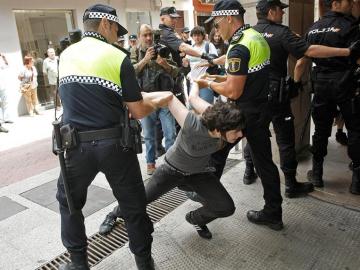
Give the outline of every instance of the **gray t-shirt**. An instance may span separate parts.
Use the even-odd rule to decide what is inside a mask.
[[[193,113],[189,112],[185,120],[183,128],[180,131],[175,142],[166,153],[165,157],[169,164],[182,171],[188,173],[198,173],[207,171],[209,166],[210,155],[220,149],[220,139],[211,137],[209,134],[208,129],[201,123],[200,118]]]

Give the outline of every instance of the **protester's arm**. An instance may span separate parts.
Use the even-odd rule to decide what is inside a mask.
[[[308,64],[309,65],[311,62],[310,58],[304,57],[303,58],[299,59],[296,63],[294,70],[294,81],[296,82],[300,82],[301,80],[301,78]]]
[[[198,83],[194,82],[190,91],[189,98],[190,103],[192,107],[198,114],[202,114],[211,104],[210,104],[201,98],[200,99],[199,92],[199,87]]]
[[[168,103],[168,107],[171,113],[174,117],[181,128],[183,127],[186,117],[187,116],[189,112],[187,108],[175,97],[173,97]]]

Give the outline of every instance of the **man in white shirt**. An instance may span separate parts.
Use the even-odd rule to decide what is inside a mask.
[[[58,73],[58,58],[55,54],[55,50],[52,48],[48,48],[47,53],[48,57],[44,60],[43,65],[43,74],[47,76],[50,89],[50,95],[54,101],[54,105],[56,105],[57,109],[59,109],[61,105],[60,104],[60,100],[59,95],[57,95],[56,104],[55,103],[55,99],[57,87]]]

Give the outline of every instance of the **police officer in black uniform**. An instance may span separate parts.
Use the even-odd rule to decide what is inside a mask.
[[[312,71],[312,78],[314,94],[312,108],[312,115],[315,126],[315,132],[312,138],[313,142],[312,151],[313,155],[312,168],[308,173],[309,180],[317,187],[323,187],[323,164],[324,158],[327,154],[327,150],[328,138],[331,134],[333,119],[338,106],[344,118],[346,127],[348,131],[348,154],[353,163],[353,170],[352,183],[350,187],[350,193],[360,195],[360,96],[358,91],[354,74],[356,67],[356,60],[360,57],[359,50],[360,44],[358,40],[360,37],[359,26],[355,18],[351,16],[353,0],[324,0],[325,5],[329,9],[320,20],[314,23],[310,28],[307,34],[307,41],[311,44],[321,44],[334,47],[349,48],[349,52],[346,57],[339,57],[324,59],[313,57],[312,60],[316,65]],[[297,65],[304,65],[305,58],[297,63]]]
[[[75,138],[66,148],[66,177],[75,211],[70,213],[64,186],[63,171],[59,176],[57,198],[60,204],[61,224],[61,237],[64,245],[70,253],[71,262],[60,266],[61,270],[88,270],[87,249],[87,241],[82,210],[85,205],[88,187],[100,170],[104,173],[122,210],[127,213],[124,216],[129,238],[130,249],[135,254],[135,258],[138,269],[154,269],[154,265],[151,255],[151,249],[153,226],[146,212],[146,198],[137,156],[133,145],[130,146],[123,142],[131,140],[131,136],[126,137],[124,122],[127,117],[123,105],[126,105],[132,116],[136,118],[141,118],[150,113],[158,106],[166,103],[172,94],[168,92],[154,99],[150,94],[142,96],[130,60],[123,51],[111,45],[121,35],[126,34],[127,30],[120,25],[115,9],[109,6],[98,4],[90,7],[86,10],[83,17],[84,27],[84,38],[77,43],[70,46],[62,53],[59,68],[59,90],[64,110],[62,120],[64,127],[70,125],[68,137]]]
[[[287,79],[287,65],[288,55],[290,54],[299,59],[305,55],[311,57],[319,57],[340,56],[348,53],[348,50],[316,45],[309,45],[306,41],[295,34],[288,27],[281,24],[284,13],[284,9],[289,6],[279,0],[259,0],[256,7],[258,22],[253,28],[262,34],[267,41],[271,49],[270,68],[270,81],[269,108],[272,115],[272,120],[280,155],[280,166],[285,176],[285,196],[291,198],[313,191],[313,185],[310,183],[299,183],[296,179],[296,172],[298,163],[296,158],[295,143],[294,117],[291,108],[291,99],[297,96],[298,88],[302,86],[300,81],[294,84],[291,79]],[[248,145],[244,148],[244,154],[246,161],[246,167],[244,177],[244,184],[251,184],[256,178]]]
[[[264,193],[265,205],[263,210],[257,211],[248,211],[247,216],[248,220],[253,223],[266,225],[275,230],[281,230],[283,227],[282,216],[282,199],[280,189],[280,183],[279,174],[276,165],[272,162],[271,146],[269,135],[269,119],[267,109],[268,83],[270,55],[270,49],[265,39],[256,31],[244,23],[243,17],[245,10],[239,2],[235,0],[221,0],[216,3],[212,12],[212,17],[208,20],[213,20],[214,25],[224,40],[229,40],[230,45],[226,58],[225,68],[228,74],[225,81],[221,82],[214,82],[204,79],[198,80],[199,88],[208,87],[236,102],[245,114],[246,123],[246,127],[244,132],[252,148],[254,164],[258,172],[264,188]],[[217,170],[216,174],[220,179],[229,151],[236,144],[229,144],[222,150],[212,156],[213,162]]]

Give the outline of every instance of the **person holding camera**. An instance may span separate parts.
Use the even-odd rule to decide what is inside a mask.
[[[137,267],[142,270],[154,270],[154,264],[151,254],[151,250],[153,226],[146,212],[146,198],[137,156],[139,135],[139,129],[134,130],[132,123],[129,119],[129,112],[133,118],[139,119],[144,117],[160,107],[166,105],[173,96],[171,92],[153,93],[141,93],[136,78],[134,69],[129,59],[124,52],[112,45],[117,40],[118,36],[126,34],[127,30],[119,24],[119,19],[115,9],[109,6],[101,4],[96,4],[87,8],[83,16],[84,36],[82,40],[65,49],[60,56],[59,69],[59,92],[63,106],[62,127],[64,132],[60,134],[65,150],[65,168],[62,168],[58,181],[57,199],[59,203],[61,219],[61,236],[63,244],[70,253],[71,262],[61,265],[59,269],[64,270],[90,270],[87,255],[87,240],[82,209],[86,202],[87,191],[89,186],[99,172],[104,173],[123,212],[129,238],[129,248],[134,253]]]
[[[169,50],[157,43],[157,40],[154,41],[154,37],[157,39],[158,31],[155,31],[153,36],[153,30],[150,25],[144,24],[140,26],[139,37],[139,46],[132,48],[130,57],[141,89],[145,92],[172,91],[174,87],[174,79],[178,75],[179,69],[169,55]],[[175,121],[168,108],[160,108],[142,119],[141,121],[144,132],[145,145],[146,149],[147,174],[152,175],[155,170],[155,156],[156,142],[155,133],[156,123],[159,118],[165,141],[165,152],[174,143],[176,135],[175,125]]]

